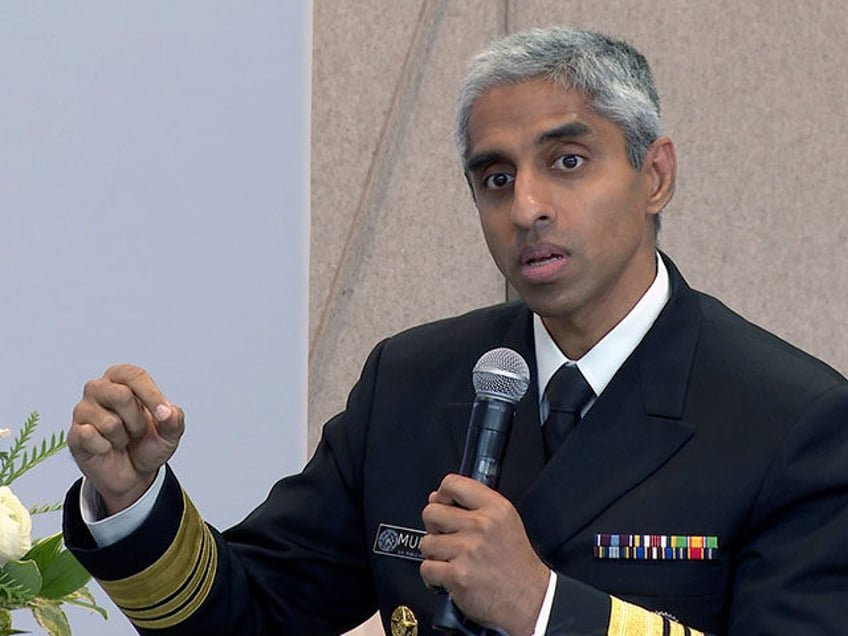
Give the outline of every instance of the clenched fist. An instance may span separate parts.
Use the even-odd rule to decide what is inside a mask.
[[[158,470],[174,453],[184,429],[184,416],[182,411],[167,400],[146,370],[129,365],[116,365],[107,370],[103,377],[89,382],[85,386],[82,399],[73,410],[73,420],[68,435],[68,445],[79,468],[100,494],[109,514],[113,514],[131,505],[144,493],[153,481]]]

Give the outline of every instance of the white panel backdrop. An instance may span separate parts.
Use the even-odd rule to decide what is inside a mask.
[[[41,411],[42,434],[65,429],[84,382],[117,362],[134,362],[150,369],[171,400],[185,407],[189,428],[173,465],[209,521],[222,528],[242,518],[265,494],[275,478],[301,468],[305,453],[310,7],[308,0],[239,2],[232,0],[128,3],[99,0],[69,3],[23,0],[1,0],[0,5],[0,398],[0,427],[17,428],[31,410]],[[68,454],[46,463],[19,482],[15,490],[27,504],[60,500],[77,472]],[[120,636],[135,633],[114,610],[108,623],[79,609],[68,610],[75,634]],[[38,536],[59,529],[58,513],[36,518]],[[16,627],[32,628],[31,618],[16,611]]]

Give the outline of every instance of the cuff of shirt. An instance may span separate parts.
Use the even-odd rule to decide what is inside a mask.
[[[549,580],[546,592],[540,612],[536,622],[532,636],[545,636],[552,608],[557,582],[556,574],[551,569],[549,577]]]
[[[82,518],[93,538],[100,548],[106,547],[115,543],[128,536],[142,525],[151,512],[164,483],[166,471],[160,469],[154,481],[145,493],[129,507],[111,516],[106,516],[105,508],[101,496],[85,477],[80,490],[80,508]]]

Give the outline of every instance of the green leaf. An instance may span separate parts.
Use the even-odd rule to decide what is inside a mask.
[[[59,599],[72,593],[87,583],[91,578],[89,574],[69,551],[64,550],[50,562],[42,573],[43,583],[39,595],[47,599]]]
[[[39,625],[51,636],[71,636],[71,628],[67,618],[60,606],[54,603],[44,603],[32,606],[32,612]]]
[[[36,428],[39,420],[39,414],[36,412],[32,412],[22,428],[16,436],[11,446],[3,458],[2,465],[0,469],[0,486],[6,485],[10,485],[18,475],[13,475],[14,462],[23,454],[25,458],[26,450],[26,445]]]
[[[25,606],[32,597],[31,590],[20,585],[5,570],[5,568],[0,568],[0,608],[9,609],[19,608]]]
[[[63,503],[59,502],[52,503],[39,505],[34,505],[29,508],[30,515],[42,514],[59,511],[63,508]]]
[[[35,562],[41,572],[42,580],[39,596],[48,599],[59,599],[73,593],[89,581],[90,575],[79,563],[71,553],[63,549],[63,540],[61,532],[44,538],[36,542],[25,557]]]
[[[24,560],[20,561],[11,561],[7,562],[0,571],[1,571],[10,577],[25,597],[30,598],[35,597],[40,591],[42,584],[42,576],[36,563],[31,560]]]
[[[62,532],[59,532],[54,534],[40,539],[35,542],[24,557],[24,559],[32,560],[37,564],[40,571],[44,572],[49,564],[60,554],[63,544]]]
[[[4,464],[3,471],[0,475],[0,485],[9,485],[16,479],[40,463],[67,448],[64,430],[57,434],[51,434],[49,446],[46,439],[41,441],[40,451],[37,446],[27,453],[25,445],[37,424],[37,413],[33,413],[25,426],[25,430],[19,435],[20,441],[16,438],[16,445],[13,449],[10,459]],[[22,454],[19,465],[15,469],[13,460],[18,454]]]
[[[108,620],[108,614],[106,609],[98,605],[93,596],[87,587],[83,587],[75,592],[61,599],[62,601],[75,606],[99,613],[104,620]]]

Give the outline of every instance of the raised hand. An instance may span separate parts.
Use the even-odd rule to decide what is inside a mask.
[[[129,365],[116,365],[107,370],[103,377],[89,382],[85,385],[82,399],[73,410],[73,420],[68,435],[68,445],[75,460],[83,474],[90,480],[103,499],[108,513],[113,514],[129,506],[143,494],[154,480],[157,471],[174,453],[184,429],[184,413],[167,400],[146,370]]]

